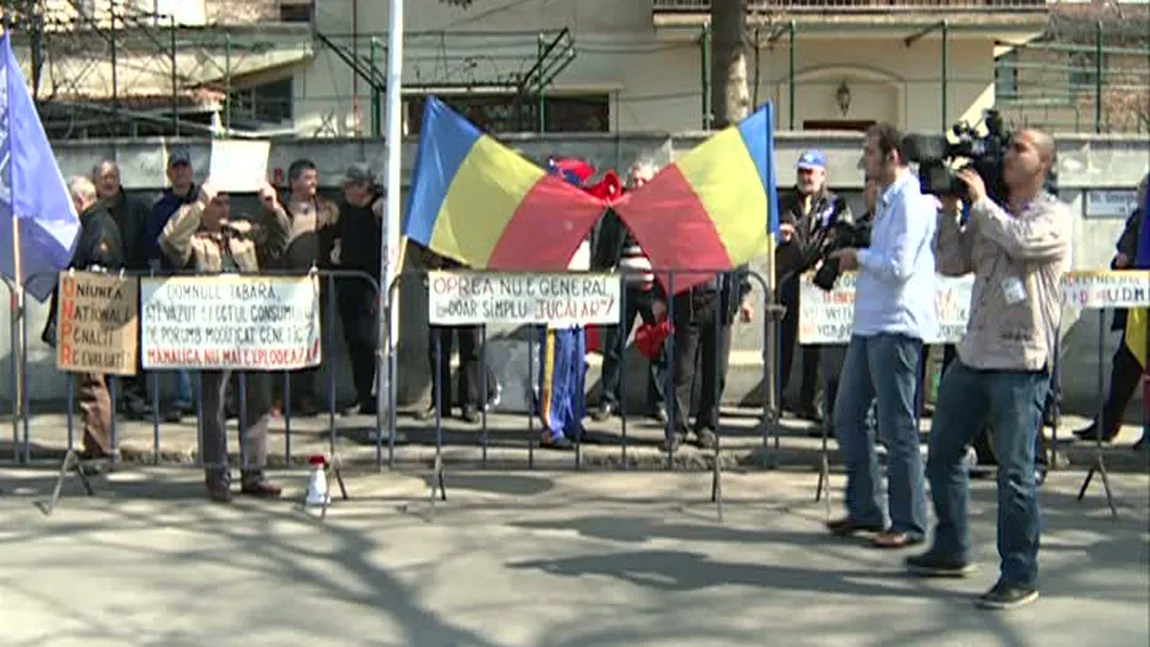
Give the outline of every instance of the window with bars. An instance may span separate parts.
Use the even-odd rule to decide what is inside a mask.
[[[233,90],[230,96],[232,118],[278,124],[289,122],[293,119],[294,80],[291,77],[238,90]]]

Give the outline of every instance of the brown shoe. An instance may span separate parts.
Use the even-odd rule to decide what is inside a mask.
[[[863,532],[873,532],[880,533],[885,531],[885,527],[873,525],[859,524],[848,518],[844,518],[836,520],[828,521],[825,525],[831,533],[836,536],[848,536]]]
[[[917,545],[923,542],[923,538],[912,534],[889,531],[885,531],[875,535],[871,540],[872,547],[883,549],[899,549]]]
[[[244,484],[241,488],[241,494],[261,498],[279,498],[282,492],[282,488],[267,481],[260,481],[254,483]]]

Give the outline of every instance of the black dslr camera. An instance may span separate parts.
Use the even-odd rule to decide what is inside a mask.
[[[824,291],[831,291],[841,272],[839,259],[828,258],[830,254],[841,249],[870,247],[870,224],[839,220],[820,232],[812,247],[812,260],[824,259],[822,264],[813,277],[812,283]]]
[[[1008,192],[1003,180],[1003,166],[1005,155],[1010,147],[1013,134],[1005,125],[1000,113],[994,109],[987,109],[984,115],[985,135],[980,134],[976,127],[964,122],[954,125],[951,130],[953,141],[944,136],[917,134],[907,135],[903,141],[903,150],[909,161],[918,163],[920,184],[923,193],[938,196],[966,197],[968,191],[966,185],[956,175],[957,170],[967,168],[975,170],[985,183],[989,197],[1000,204],[1005,202]],[[1057,195],[1056,177],[1052,171],[1047,182],[1047,191]]]

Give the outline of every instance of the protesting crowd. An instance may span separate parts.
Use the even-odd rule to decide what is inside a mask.
[[[994,609],[1017,606],[1036,599],[1039,514],[1036,489],[1043,476],[1042,425],[1050,402],[1061,310],[1060,283],[1071,253],[1071,216],[1067,207],[1043,189],[1056,160],[1054,142],[1045,132],[1023,129],[1013,138],[1002,169],[1008,198],[996,204],[977,172],[959,171],[966,196],[925,195],[908,162],[901,132],[886,124],[868,130],[860,164],[865,174],[865,213],[856,215],[829,187],[824,153],[806,150],[797,161],[795,189],[781,196],[775,260],[778,301],[784,308],[778,374],[784,391],[796,359],[800,363],[798,400],[784,405],[799,416],[824,423],[838,441],[846,462],[846,517],[827,523],[833,535],[871,534],[874,547],[894,549],[923,545],[928,535],[927,485],[937,521],[929,550],[906,560],[909,570],[926,575],[959,576],[971,569],[967,453],[973,445],[998,464],[1000,580],[981,600]],[[306,274],[311,268],[354,270],[379,277],[383,195],[367,165],[351,165],[343,179],[343,198],[338,205],[319,196],[317,166],[304,159],[290,165],[286,195],[265,184],[256,215],[234,215],[229,194],[196,183],[188,152],[176,149],[168,158],[169,187],[151,207],[125,194],[116,165],[108,161],[68,185],[83,227],[72,267],[82,270],[218,273],[276,271]],[[665,425],[668,452],[689,441],[704,449],[717,449],[720,413],[734,322],[751,322],[756,312],[746,265],[669,295],[637,238],[610,208],[571,260],[570,271],[623,272],[622,320],[604,335],[601,397],[590,413],[586,404],[586,330],[579,326],[549,326],[540,332],[537,414],[543,421],[542,445],[564,450],[583,439],[585,416],[604,422],[624,409],[622,349],[633,332],[649,363],[644,387],[647,415]],[[483,376],[481,325],[429,326],[428,365],[435,383],[431,403],[416,416],[423,420],[453,416],[475,424],[496,396],[496,378]],[[278,393],[271,373],[244,372],[246,397],[240,493],[268,498],[281,493],[264,475],[269,421],[284,412],[304,417],[318,412],[315,367],[295,372],[288,393]],[[353,377],[356,402],[344,413],[374,415],[379,311],[374,286],[357,278],[335,278],[334,289]],[[806,346],[798,342],[800,276],[827,271],[858,273],[851,338],[846,346]],[[935,276],[975,275],[968,328],[960,343],[948,348],[933,414],[925,466],[920,451],[920,422],[924,409],[925,344],[936,335]],[[113,401],[104,375],[79,375],[85,457],[98,460],[113,453],[110,430],[115,408],[134,419],[149,415],[148,375],[139,370]],[[235,411],[235,376],[226,371],[204,371],[199,380],[207,490],[213,501],[232,500],[224,421]],[[1112,438],[1141,371],[1119,348],[1106,412],[1078,436]],[[634,164],[621,186],[593,185],[594,170],[574,160],[552,160],[549,171],[585,190],[624,194],[650,181],[659,170],[650,163]],[[191,375],[180,370],[170,375],[173,396],[158,413],[173,423],[196,412]],[[1113,266],[1129,268],[1144,213],[1132,216]],[[460,269],[460,262],[417,247],[410,256],[426,270]],[[455,390],[450,379],[453,352],[460,359]],[[878,445],[886,447],[885,498]],[[696,379],[701,385],[698,406],[691,406]],[[52,321],[43,338],[55,341]]]

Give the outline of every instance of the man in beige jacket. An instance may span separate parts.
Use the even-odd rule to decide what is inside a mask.
[[[278,203],[274,189],[266,185],[260,193],[264,214],[261,222],[230,221],[230,200],[228,194],[215,192],[208,182],[201,187],[199,200],[183,206],[169,219],[160,236],[160,245],[173,267],[194,269],[197,274],[255,273],[260,271],[261,264],[273,264],[286,251],[290,224],[286,212]],[[241,468],[241,494],[273,499],[281,494],[281,488],[267,481],[264,474],[267,458],[267,435],[272,409],[270,373],[249,372],[244,374],[246,397],[246,419],[241,422],[240,440],[244,462]],[[203,446],[202,451],[208,498],[224,504],[232,499],[226,437],[225,410],[231,370],[201,372]]]
[[[1005,206],[989,199],[983,180],[970,169],[959,173],[969,189],[971,212],[966,225],[958,225],[958,199],[946,197],[935,239],[938,270],[949,277],[975,273],[968,329],[942,379],[930,436],[927,469],[937,521],[933,546],[925,554],[908,558],[907,568],[918,575],[959,577],[970,570],[969,477],[962,460],[973,437],[989,421],[995,430],[993,442],[998,461],[998,544],[1002,573],[993,588],[979,598],[980,607],[1006,610],[1036,601],[1040,520],[1035,478],[1035,435],[1041,431],[1044,405],[1049,390],[1061,312],[1061,281],[1071,249],[1072,224],[1069,208],[1044,190],[1056,158],[1053,138],[1030,128],[1016,134],[1004,159],[1003,179],[1010,195]]]

